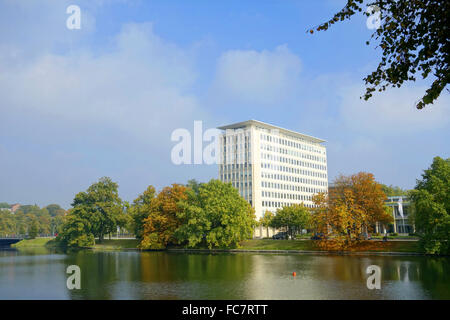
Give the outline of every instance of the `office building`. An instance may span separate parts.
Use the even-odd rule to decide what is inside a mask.
[[[323,144],[324,140],[255,120],[250,120],[219,127],[223,131],[219,138],[219,180],[226,182],[230,182],[252,206],[258,219],[268,210],[274,212],[280,208],[297,203],[303,203],[309,207],[313,207],[312,196],[317,192],[327,192],[328,185],[326,148]]]

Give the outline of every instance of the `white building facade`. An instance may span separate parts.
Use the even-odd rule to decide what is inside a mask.
[[[247,121],[219,127],[223,131],[219,138],[219,179],[224,182],[229,182],[239,190],[240,195],[248,201],[255,210],[257,220],[267,211],[276,212],[277,209],[294,204],[303,203],[309,207],[313,207],[312,196],[319,192],[327,192],[328,188],[327,161],[326,149],[324,145],[324,140],[254,120]]]
[[[415,228],[414,224],[410,220],[410,199],[406,196],[391,196],[384,202],[388,207],[392,208],[393,223],[389,226],[387,230],[384,226],[380,226],[380,224],[377,224],[376,229],[376,233],[397,233],[400,235],[408,235],[415,232]]]

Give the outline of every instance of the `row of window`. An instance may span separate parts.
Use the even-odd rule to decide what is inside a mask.
[[[252,183],[251,181],[247,182],[240,182],[232,181],[228,181],[232,183],[233,187],[238,188],[238,189],[241,188],[241,189],[245,187],[245,188],[249,187],[251,191]],[[228,182],[226,181],[224,181],[224,182]]]
[[[269,182],[271,181],[262,181],[261,183],[261,187],[282,190],[289,190],[299,192],[315,193],[322,192],[327,192],[327,188],[318,188],[306,186],[288,184]]]
[[[250,201],[252,200],[252,192],[251,183],[247,184],[247,183],[232,182],[232,186],[238,190],[240,194],[245,200]]]
[[[280,156],[267,153],[261,152],[261,159],[266,160],[274,161],[282,163],[284,163],[296,166],[300,166],[321,170],[326,170],[326,166],[321,164],[304,161],[299,160],[290,158],[282,157]]]
[[[251,163],[248,163],[244,162],[246,163],[228,164],[221,164],[220,167],[221,170],[232,170],[236,169],[249,168],[251,169],[252,165]]]
[[[311,145],[310,145],[289,140],[278,137],[274,137],[270,135],[264,134],[260,134],[260,139],[264,141],[275,143],[286,146],[299,149],[317,153],[322,153],[322,150]]]
[[[250,141],[251,135],[250,130],[239,130],[239,129],[233,132],[228,132],[228,129],[225,134],[221,136],[222,140],[220,141],[224,144],[231,144],[250,143]]]
[[[265,198],[288,199],[287,200],[307,201],[311,201],[312,197],[311,195],[307,195],[288,193],[284,193],[269,191],[262,191],[262,197]]]
[[[298,183],[302,183],[314,185],[319,186],[327,186],[327,181],[318,180],[314,179],[311,179],[289,175],[285,175],[281,174],[271,173],[263,171],[261,174],[262,178],[274,179],[275,180],[288,181]],[[306,170],[301,170],[301,173],[298,173],[303,175],[326,179],[326,175],[322,176],[323,174],[317,172],[313,172]],[[269,167],[271,166],[262,166],[262,168],[275,170],[277,169],[271,168]]]
[[[404,217],[408,216],[409,212],[409,207],[403,205],[402,208],[403,217]],[[394,213],[395,217],[401,217],[400,211],[398,206],[393,207],[394,209]]]
[[[264,150],[277,153],[282,154],[293,156],[300,158],[326,163],[326,157],[317,156],[308,154],[298,151],[281,148],[267,144],[262,143],[261,145],[261,149]]]
[[[250,151],[248,154],[228,154],[228,157],[225,153],[221,159],[223,164],[225,164],[229,165],[234,163],[239,164],[245,164],[253,161],[252,160],[252,159]]]
[[[231,164],[235,162],[239,164],[244,164],[252,162],[252,157],[250,149],[251,148],[250,135],[248,130],[245,135],[241,133],[239,133],[232,135],[225,135],[221,137],[222,149],[223,153],[221,159],[223,164]]]
[[[251,149],[251,144],[249,141],[248,143],[244,143],[236,144],[229,145],[228,150],[230,152],[246,152]],[[224,144],[222,148],[223,152],[226,152],[227,150],[227,144]]]
[[[266,169],[270,169],[276,171],[285,172],[289,173],[294,174],[309,176],[326,179],[327,178],[327,174],[326,173],[313,171],[306,170],[299,168],[295,168],[283,166],[271,163],[266,163],[262,162],[261,164],[261,168]]]
[[[295,203],[280,202],[270,201],[262,201],[262,205],[263,207],[268,208],[281,208],[291,206]],[[304,204],[306,203],[302,204],[306,207],[310,208],[314,208],[316,206],[312,204]],[[263,209],[264,212],[264,208]]]
[[[238,180],[240,177],[240,180],[251,180],[252,178],[252,174],[250,173],[230,173],[226,174],[220,174],[220,179],[224,181],[227,180]]]

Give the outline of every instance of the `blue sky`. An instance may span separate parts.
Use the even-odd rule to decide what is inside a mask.
[[[217,167],[213,165],[173,165],[169,154],[175,143],[170,140],[171,133],[178,128],[193,130],[193,120],[202,120],[204,129],[250,119],[260,120],[327,140],[330,182],[337,175],[362,171],[373,172],[379,182],[411,188],[435,156],[450,157],[450,104],[447,92],[434,105],[424,110],[415,110],[414,105],[426,88],[426,82],[419,82],[378,95],[367,103],[358,98],[365,91],[362,78],[376,67],[381,52],[373,46],[364,45],[371,35],[363,16],[333,26],[328,32],[309,34],[306,30],[323,22],[344,5],[345,0],[303,1],[160,1],[114,0],[74,1],[24,1],[0,0],[0,155],[0,201],[39,204],[58,203],[68,208],[75,194],[105,175],[119,183],[121,198],[131,201],[150,184],[160,188],[175,182],[184,183],[191,178],[206,181],[217,176]],[[66,29],[66,7],[76,3],[81,9],[81,30]]]

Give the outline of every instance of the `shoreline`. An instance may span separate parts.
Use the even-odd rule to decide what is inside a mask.
[[[212,254],[217,253],[250,253],[273,254],[287,254],[310,255],[326,255],[355,256],[424,256],[435,257],[433,256],[418,252],[396,252],[374,251],[327,251],[323,250],[319,251],[307,250],[287,250],[279,249],[281,250],[267,249],[206,249],[184,248],[151,249],[129,248],[108,248],[86,247],[72,248],[75,250],[87,250],[103,252],[120,251],[151,252],[189,253],[208,253]],[[15,246],[0,248],[1,249],[15,249],[17,250],[22,249],[35,248],[58,249],[68,249],[67,247],[61,246],[47,246],[32,245],[24,247],[13,247]],[[438,257],[446,257],[444,256],[435,256]]]
[[[411,247],[411,241],[391,241],[388,248],[380,248],[380,250],[349,250],[345,251],[333,250],[317,250],[313,249],[314,245],[312,241],[298,240],[247,240],[241,243],[241,247],[232,249],[220,248],[215,249],[201,248],[170,247],[163,249],[142,249],[137,247],[139,241],[135,239],[120,240],[122,239],[110,239],[101,244],[97,244],[91,247],[82,247],[77,249],[97,251],[138,251],[136,252],[163,251],[174,253],[249,253],[274,254],[293,254],[316,255],[367,256],[431,256],[416,250],[418,247]],[[24,240],[10,246],[13,248],[18,249],[35,248],[60,249],[68,249],[54,242],[52,238],[36,238],[38,239]]]
[[[317,255],[353,255],[364,256],[368,255],[381,256],[429,256],[424,253],[414,252],[394,252],[372,251],[334,251],[316,250],[318,251],[310,250],[292,250],[254,249],[172,249],[167,249],[159,251],[178,252],[193,253],[197,252],[204,253],[257,253],[280,254],[294,254]],[[154,250],[145,250],[145,249],[141,251],[156,251]]]

